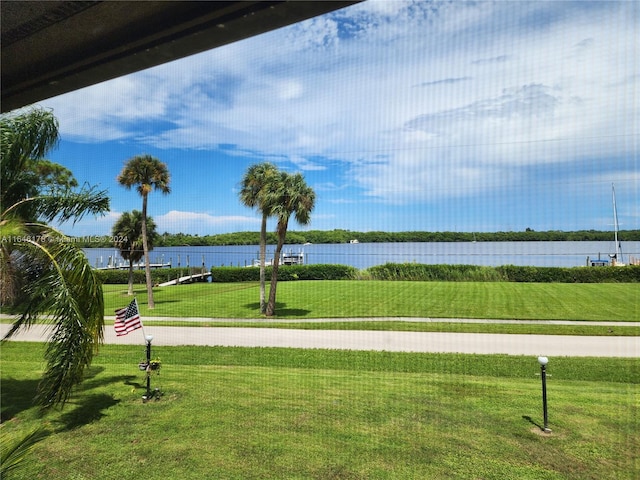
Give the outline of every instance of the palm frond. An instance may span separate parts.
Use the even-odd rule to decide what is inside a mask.
[[[101,283],[95,275],[82,251],[60,237],[55,242],[52,236],[52,240],[43,245],[32,241],[22,242],[20,247],[25,254],[48,261],[47,268],[36,278],[25,287],[26,301],[21,315],[14,323],[6,338],[14,334],[18,329],[31,324],[42,314],[48,314],[52,323],[52,330],[45,353],[46,367],[38,389],[37,402],[44,407],[65,403],[75,385],[81,381],[85,368],[89,366],[97,347],[103,341],[104,307]]]
[[[11,160],[34,158],[41,158],[56,145],[59,139],[58,134],[58,122],[52,111],[38,108],[32,108],[13,114],[5,114],[0,117],[0,130],[2,137],[2,158]]]
[[[16,439],[10,439],[6,433],[2,433],[0,460],[0,478],[9,478],[10,474],[21,466],[29,453],[37,443],[47,436],[50,433],[45,429],[41,427],[30,432],[23,437]]]
[[[101,284],[91,269],[83,252],[53,228],[38,222],[78,220],[89,214],[102,214],[109,209],[109,200],[106,193],[87,186],[74,191],[75,180],[67,169],[42,159],[58,140],[58,123],[51,111],[36,108],[0,116],[0,175],[1,193],[0,233],[2,237],[0,248],[1,300],[3,305],[10,304],[20,312],[5,339],[10,337],[21,327],[29,326],[42,314],[50,315],[53,321],[51,333],[45,355],[47,365],[39,390],[38,399],[44,407],[66,402],[74,385],[81,381],[84,370],[90,363],[103,335],[104,309]]]
[[[45,221],[51,221],[57,218],[61,222],[65,222],[73,218],[73,224],[81,219],[87,214],[103,214],[109,210],[109,198],[106,190],[99,191],[94,187],[85,187],[79,191],[73,191],[69,189],[58,191],[53,194],[40,195],[24,199],[12,205],[3,212],[3,216],[7,217],[12,212],[22,205],[28,203],[32,204],[36,214]]]

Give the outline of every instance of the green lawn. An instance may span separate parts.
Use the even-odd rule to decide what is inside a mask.
[[[18,342],[2,346],[2,433],[12,437],[43,424],[50,433],[36,447],[17,479],[205,479],[421,479],[635,479],[640,473],[637,453],[640,449],[640,370],[636,359],[554,358],[549,368],[548,398],[551,435],[542,434],[539,426],[542,421],[539,369],[536,360],[528,357],[199,347],[164,347],[153,350],[164,361],[160,376],[152,376],[152,387],[161,387],[162,399],[142,404],[144,377],[136,368],[144,353],[144,347],[104,346],[95,360],[87,380],[65,408],[40,415],[30,402],[42,368],[42,345]]]
[[[558,284],[486,282],[324,281],[301,281],[297,282],[279,282],[278,287],[277,318],[290,319],[377,317],[487,318],[504,319],[618,321],[640,321],[640,297],[637,284]],[[153,289],[156,306],[152,313],[157,316],[256,319],[262,318],[258,309],[259,286],[252,283],[210,284],[199,284],[175,286]],[[105,285],[105,310],[108,316],[131,300],[126,295],[126,285]],[[143,316],[149,316],[151,312],[146,309],[146,292],[143,286],[137,285],[136,292]]]

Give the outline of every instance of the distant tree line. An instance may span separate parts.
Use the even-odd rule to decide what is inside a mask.
[[[614,239],[611,231],[584,230],[574,231],[535,231],[530,229],[518,232],[442,232],[413,231],[405,232],[385,232],[381,231],[361,232],[339,229],[327,231],[316,230],[302,231],[288,231],[286,240],[288,244],[330,244],[347,243],[354,239],[362,243],[401,242],[429,242],[538,241],[609,241]],[[154,247],[182,246],[216,246],[239,245],[259,245],[260,232],[240,232],[203,236],[180,233],[174,234],[164,233],[154,238]],[[101,241],[95,241],[100,237],[93,237],[91,241],[77,243],[84,248],[109,247],[113,246],[108,237]],[[623,230],[618,233],[619,241],[640,241],[640,230]],[[275,244],[277,240],[276,233],[267,232],[267,244]]]

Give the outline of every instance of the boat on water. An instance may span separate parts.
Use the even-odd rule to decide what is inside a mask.
[[[612,183],[612,201],[613,209],[614,231],[614,248],[615,252],[608,255],[609,259],[602,259],[598,253],[598,259],[592,259],[587,256],[587,265],[596,267],[603,266],[623,266],[627,265],[623,261],[621,243],[618,237],[619,222],[618,221],[617,209],[615,191],[615,187]],[[632,264],[640,265],[640,259],[635,259],[630,256],[629,263]]]
[[[129,269],[129,261],[124,259],[115,252],[114,252],[113,256],[108,256],[106,265],[104,265],[102,256],[96,258],[94,269],[99,270],[124,270]],[[150,263],[150,268],[154,269],[163,268],[172,268],[172,261],[166,262],[162,259],[156,259],[155,263]],[[142,260],[133,263],[133,269],[140,270],[145,269],[145,262]]]
[[[294,252],[291,250],[287,252],[282,252],[279,264],[282,265],[304,265],[305,261],[305,255],[303,251]],[[260,263],[259,259],[254,259],[252,264],[248,265],[248,267],[259,267]],[[266,259],[265,262],[265,266],[273,266],[273,259]]]
[[[615,192],[615,188],[612,183],[612,201],[613,205],[614,227],[614,233],[615,253],[608,255],[611,259],[611,266],[622,266],[626,265],[623,262],[620,242],[618,238],[618,221],[616,201]]]

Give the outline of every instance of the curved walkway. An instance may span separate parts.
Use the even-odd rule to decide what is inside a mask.
[[[153,346],[194,345],[203,346],[280,347],[331,349],[400,351],[413,352],[458,353],[562,356],[616,357],[640,357],[640,337],[617,337],[583,336],[503,334],[424,332],[314,330],[261,328],[147,326],[144,333],[153,335]],[[125,336],[118,337],[110,326],[105,329],[105,343],[114,344],[144,345],[143,330],[137,330]],[[20,332],[13,340],[18,341],[44,341],[47,335],[47,326],[35,325],[28,330]],[[0,324],[0,335],[4,336],[10,328],[10,324]]]

